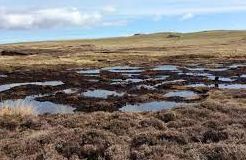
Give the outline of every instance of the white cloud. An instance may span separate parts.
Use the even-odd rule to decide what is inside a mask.
[[[91,1],[87,0],[81,1],[62,1],[63,6],[71,6],[82,7],[80,8],[59,8],[44,9],[28,10],[28,8],[32,7],[32,3],[37,4],[43,4],[43,8],[55,6],[60,3],[54,1],[51,6],[48,2],[44,4],[37,1],[26,0],[31,2],[31,5],[26,4],[27,9],[24,11],[16,10],[19,6],[9,0],[11,5],[8,7],[13,9],[0,9],[0,29],[26,29],[55,27],[59,26],[66,27],[74,26],[85,27],[93,25],[107,26],[124,25],[128,22],[143,18],[151,18],[155,21],[160,21],[165,17],[173,17],[182,20],[187,20],[197,16],[211,14],[227,13],[246,12],[246,4],[245,0],[222,0],[218,1],[210,0],[205,1],[197,0],[133,0],[117,1],[99,0]]]
[[[59,26],[80,26],[82,27],[92,25],[102,20],[102,14],[98,13],[81,13],[78,9],[74,8],[55,8],[53,9],[46,9],[27,11],[12,11],[4,9],[0,9],[0,29],[20,29],[47,28]]]
[[[188,13],[184,14],[181,18],[181,20],[185,20],[192,19],[194,16],[195,15],[191,13]]]
[[[117,10],[114,6],[108,5],[106,6],[102,9],[104,12],[112,13],[117,11]]]

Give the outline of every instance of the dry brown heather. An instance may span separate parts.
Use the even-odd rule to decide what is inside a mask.
[[[0,116],[0,159],[16,159],[20,160],[35,159],[41,160],[46,159],[58,160],[63,159],[113,159],[117,160],[132,159],[138,160],[151,159],[162,160],[166,159],[174,160],[178,159],[205,160],[246,160],[246,112],[245,99],[242,98],[245,93],[242,91],[221,91],[215,90],[210,92],[210,98],[203,102],[194,106],[184,107],[152,113],[122,113],[118,112],[110,113],[105,112],[85,113],[80,113],[69,115],[20,116]]]
[[[191,58],[218,58],[221,60],[230,58],[245,59],[246,55],[246,31],[207,31],[209,32],[188,33],[184,34],[178,33],[161,33],[146,35],[138,35],[122,38],[113,38],[93,40],[54,41],[50,42],[25,43],[6,45],[0,45],[0,51],[11,51],[13,55],[30,55],[28,56],[0,56],[0,63],[1,69],[9,70],[22,67],[31,69],[64,66],[68,67],[71,66],[89,66],[93,67],[109,65],[128,64],[138,64],[145,63],[162,62],[168,59]]]

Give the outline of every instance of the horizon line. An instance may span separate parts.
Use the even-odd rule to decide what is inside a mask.
[[[110,36],[106,36],[91,38],[73,38],[55,39],[37,40],[31,41],[27,40],[27,41],[11,42],[1,43],[0,41],[0,45],[10,45],[30,43],[34,43],[51,42],[67,41],[71,41],[88,40],[100,40],[116,38],[126,38],[134,36],[136,34],[148,35],[157,34],[168,33],[185,34],[195,33],[210,32],[246,32],[246,29],[214,29],[216,30],[211,29],[209,30],[201,30],[195,31],[189,32],[191,31],[185,32],[169,31],[149,32],[145,32],[133,33],[128,35],[124,35]]]

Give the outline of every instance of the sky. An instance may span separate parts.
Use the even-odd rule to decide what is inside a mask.
[[[30,41],[58,40],[69,39],[98,38],[105,37],[128,36],[137,33],[172,32],[192,32],[208,30],[246,30],[246,1],[244,0],[181,0],[41,0],[0,0],[0,43],[10,43]]]

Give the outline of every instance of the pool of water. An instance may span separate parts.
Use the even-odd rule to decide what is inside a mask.
[[[78,92],[78,89],[76,88],[72,88],[70,89],[66,89],[62,91],[66,94],[73,94]]]
[[[123,66],[115,66],[113,67],[107,67],[102,69],[102,70],[106,70],[111,72],[120,73],[133,73],[137,72],[135,73],[139,72],[143,72],[144,70],[140,67]]]
[[[213,74],[207,73],[202,73],[192,72],[188,72],[186,73],[177,73],[180,75],[195,76],[205,76],[203,77],[213,76]]]
[[[0,85],[0,92],[6,91],[15,87],[22,86],[31,85],[46,86],[56,86],[65,84],[61,81],[47,81],[43,82],[35,82],[19,83],[14,83],[10,84]]]
[[[177,66],[173,65],[161,65],[159,66],[158,66],[154,68],[153,69],[153,70],[158,71],[179,71]]]
[[[112,67],[106,67],[102,69],[105,70],[132,70],[141,69],[141,67],[137,67],[127,66],[114,66]]]
[[[99,82],[99,80],[95,79],[91,79],[87,81],[91,82]]]
[[[164,95],[166,97],[177,97],[188,98],[197,97],[198,96],[195,92],[191,91],[174,91],[170,92]]]
[[[167,101],[163,101],[157,102],[159,101],[155,101],[153,102],[142,103],[136,104],[128,104],[121,108],[120,111],[127,112],[138,112],[155,111],[159,111],[164,109],[168,109],[179,106],[180,105],[182,105],[182,103],[171,102]]]
[[[212,71],[216,72],[217,70],[217,72],[222,71],[226,71],[230,68],[207,68],[201,67],[197,68],[193,67],[195,68],[185,68],[191,71],[201,71],[199,72],[204,71],[204,72],[207,71]]]
[[[225,67],[211,68],[197,67],[199,68],[194,67],[190,68],[192,67],[188,68],[185,68],[192,71],[216,71],[214,72],[218,71],[218,72],[222,71],[226,71],[230,69],[236,69],[242,67],[246,67],[246,64],[232,64],[232,65]]]
[[[232,82],[236,80],[231,78],[225,77],[219,77],[219,81],[230,82]],[[215,76],[208,76],[206,77],[210,80],[215,80]]]
[[[77,71],[77,73],[84,74],[99,74],[100,73],[100,69],[91,69],[87,70],[83,70]]]
[[[206,70],[217,72],[226,71],[230,68],[215,68],[211,69],[212,68]]]
[[[213,87],[223,89],[246,89],[246,84],[212,84],[208,85],[200,83],[196,84],[191,84],[186,86],[191,87]]]
[[[246,78],[246,74],[244,74],[239,77],[243,78]]]
[[[107,90],[98,89],[96,90],[89,90],[81,94],[82,96],[95,98],[99,98],[106,99],[110,96],[114,96],[119,97],[123,96],[125,93],[121,92],[121,93],[115,91],[111,91]]]
[[[151,90],[155,90],[156,88],[150,85],[146,85],[142,84],[143,85],[139,85],[135,88],[140,89],[144,89]]]
[[[8,75],[4,75],[0,74],[0,78],[6,78],[7,76]]]
[[[154,78],[150,78],[150,79],[159,80],[165,80],[170,76],[163,75],[159,75],[161,76],[155,76]]]
[[[246,89],[246,84],[219,84],[219,88],[224,89]]]
[[[100,77],[100,75],[98,74],[84,74],[84,76],[91,77]]]
[[[246,67],[246,64],[234,64],[228,67],[232,69],[233,69],[241,67]]]
[[[127,74],[134,73],[143,72],[144,70],[139,67],[122,66],[115,66],[113,67],[107,67],[100,69],[90,69],[77,71],[77,73],[84,74],[90,76],[98,76],[96,75],[100,74],[101,71],[108,71],[116,73],[123,73]]]
[[[22,106],[33,107],[35,113],[38,114],[46,114],[44,113],[56,114],[60,113],[65,114],[70,113],[74,113],[75,108],[71,107],[67,105],[56,104],[51,102],[40,102],[35,100],[35,97],[38,97],[36,96],[29,96],[24,99],[12,100],[6,100],[2,102],[0,102],[0,107],[6,106],[17,107]]]
[[[198,84],[194,84],[186,85],[189,87],[207,87],[209,86],[202,83],[196,83]]]
[[[135,78],[130,78],[128,79],[123,80],[121,79],[113,79],[111,84],[113,85],[116,84],[121,84],[136,83],[142,82],[145,80],[141,79]]]

